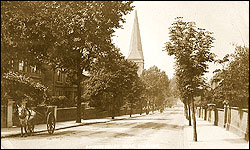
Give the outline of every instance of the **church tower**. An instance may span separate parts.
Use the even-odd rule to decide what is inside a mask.
[[[144,58],[142,48],[140,33],[138,19],[137,15],[137,11],[135,9],[135,14],[134,23],[132,31],[131,39],[130,44],[129,50],[129,54],[127,59],[135,62],[139,67],[137,73],[139,77],[141,75],[144,68]]]

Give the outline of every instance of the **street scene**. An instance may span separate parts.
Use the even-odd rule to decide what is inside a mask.
[[[183,148],[184,136],[183,111],[181,107],[180,108],[176,108],[171,111],[167,111],[163,113],[156,112],[155,114],[138,116],[130,118],[126,118],[121,120],[117,120],[105,123],[101,123],[76,127],[57,131],[53,135],[49,135],[46,133],[42,133],[20,140],[20,137],[6,138],[2,139],[2,145],[11,148],[41,148],[74,148],[89,148],[93,149],[102,148],[166,148]]]
[[[159,149],[249,149],[249,1],[215,2],[211,1],[149,1],[145,2],[137,1],[1,1],[1,149]]]

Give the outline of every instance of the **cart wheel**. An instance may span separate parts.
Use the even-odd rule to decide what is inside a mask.
[[[51,112],[48,114],[47,121],[47,129],[49,134],[53,134],[55,129],[55,117]]]

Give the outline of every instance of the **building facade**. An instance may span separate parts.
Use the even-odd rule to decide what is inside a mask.
[[[48,94],[52,96],[66,96],[68,99],[73,100],[74,100],[76,96],[77,86],[75,85],[70,85],[66,80],[66,74],[64,73],[59,69],[54,70],[49,66],[45,66],[46,69],[42,71],[38,67],[34,66],[35,67],[28,65],[28,63],[23,61],[21,62],[15,62],[13,65],[13,71],[16,71],[23,74],[24,75],[26,75],[34,80],[39,82],[48,87]]]

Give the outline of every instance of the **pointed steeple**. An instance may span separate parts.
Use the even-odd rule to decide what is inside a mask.
[[[134,23],[132,31],[131,39],[130,44],[129,50],[129,54],[127,59],[136,62],[139,67],[138,71],[138,75],[140,76],[142,72],[142,71],[144,68],[144,58],[142,48],[140,32],[139,27],[138,19],[137,15],[137,11],[135,9],[135,14]]]

